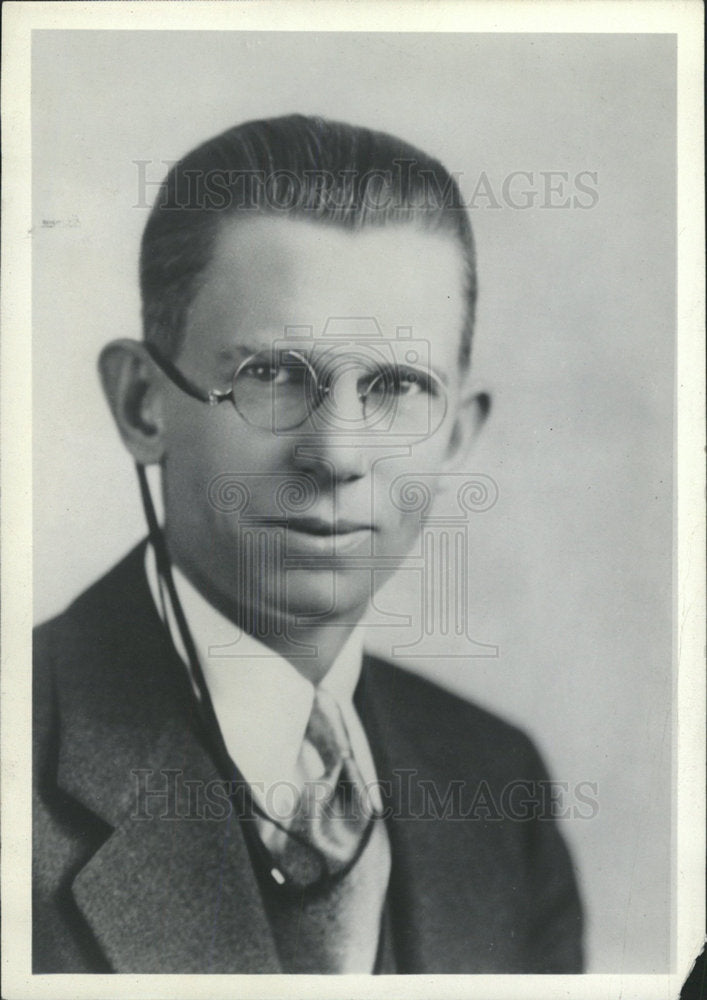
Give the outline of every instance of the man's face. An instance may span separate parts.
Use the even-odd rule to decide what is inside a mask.
[[[298,328],[295,347],[301,347],[306,329],[311,329],[309,358],[342,358],[341,377],[324,419],[307,418],[302,425],[281,431],[250,426],[228,401],[212,407],[192,399],[167,382],[164,387],[165,452],[163,465],[167,536],[172,557],[209,598],[236,621],[257,621],[260,628],[336,608],[335,616],[354,622],[373,594],[412,547],[420,531],[420,514],[399,501],[401,476],[443,472],[463,388],[458,362],[465,307],[462,252],[450,236],[425,232],[409,225],[350,232],[306,221],[261,217],[224,224],[188,315],[183,345],[175,364],[200,389],[229,391],[235,370],[255,351],[268,351]],[[409,358],[409,348],[396,335],[399,327],[410,328],[417,355],[446,385],[447,403],[444,419],[432,435],[407,435],[367,426],[361,419],[359,366],[372,347],[375,357]],[[228,481],[240,484],[240,510],[227,510]],[[304,489],[299,503],[278,492],[288,481]],[[383,334],[370,340],[373,318]]]

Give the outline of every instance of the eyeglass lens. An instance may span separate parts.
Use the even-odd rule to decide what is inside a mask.
[[[233,384],[233,401],[239,413],[251,425],[276,431],[290,430],[310,419],[315,430],[353,430],[363,425],[367,428],[418,436],[428,435],[440,425],[446,411],[446,391],[438,377],[423,368],[407,364],[399,364],[384,358],[365,358],[339,353],[314,358],[298,351],[284,351],[258,353],[245,361],[235,374]],[[358,396],[358,406],[353,408],[347,404],[353,390]]]

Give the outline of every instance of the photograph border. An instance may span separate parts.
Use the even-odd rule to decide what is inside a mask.
[[[703,186],[702,5],[697,2],[602,0],[519,2],[365,2],[260,0],[250,4],[219,0],[147,0],[143,2],[12,2],[3,5],[2,80],[3,159],[2,242],[2,655],[2,967],[4,998],[233,997],[309,996],[313,998],[398,996],[403,982],[406,997],[452,997],[480,995],[489,1000],[518,996],[543,998],[676,998],[704,940],[705,903],[704,446],[704,190]],[[31,369],[31,167],[30,46],[33,29],[263,31],[399,31],[402,23],[406,32],[535,33],[675,33],[678,41],[678,157],[676,401],[674,599],[675,732],[680,734],[675,753],[673,827],[675,843],[673,917],[676,940],[671,975],[318,977],[303,976],[143,975],[35,975],[31,974],[29,877],[31,833],[30,788],[32,572]]]

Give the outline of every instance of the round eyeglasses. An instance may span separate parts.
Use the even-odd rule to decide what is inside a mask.
[[[174,384],[191,397],[211,405],[229,400],[241,417],[251,426],[276,433],[287,433],[310,421],[313,432],[355,433],[363,429],[370,432],[418,437],[427,437],[441,425],[447,411],[447,391],[441,378],[428,368],[414,363],[400,363],[369,346],[353,345],[346,351],[339,344],[318,353],[281,347],[252,354],[240,363],[233,376],[230,391],[201,391],[149,342],[145,347],[151,358]],[[352,409],[345,401],[353,385],[359,405]],[[412,351],[407,354],[417,359],[417,353]]]

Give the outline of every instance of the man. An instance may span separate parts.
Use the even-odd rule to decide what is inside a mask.
[[[433,476],[441,489],[463,470],[489,401],[470,378],[470,353],[476,286],[472,234],[456,183],[437,161],[392,136],[318,119],[293,116],[238,126],[197,148],[170,171],[143,234],[141,265],[144,341],[120,340],[105,347],[100,362],[103,385],[122,440],[137,465],[151,537],[36,635],[34,971],[403,973],[580,972],[581,915],[572,866],[543,798],[547,775],[528,738],[492,716],[393,665],[362,654],[356,633],[376,590],[413,549],[420,532],[420,511],[406,501],[405,486]],[[145,468],[159,468],[164,517],[160,524]],[[508,792],[523,788],[524,808],[513,807]]]

